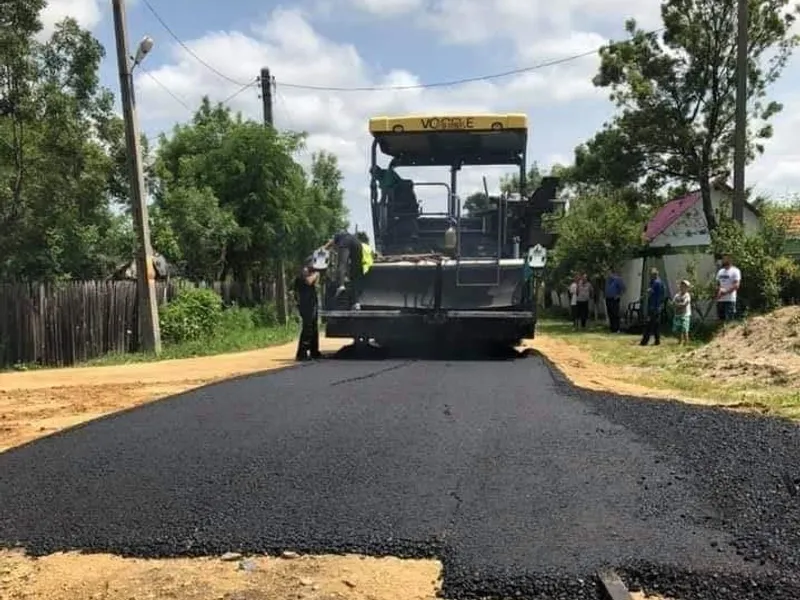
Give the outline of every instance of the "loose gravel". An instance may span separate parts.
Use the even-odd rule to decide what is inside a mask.
[[[614,566],[628,583],[686,600],[799,599],[800,499],[790,494],[785,475],[800,466],[800,431],[788,422],[678,404],[578,392],[550,370],[541,356],[500,361],[328,361],[215,385],[94,422],[0,455],[0,544],[25,546],[32,555],[75,549],[148,557],[297,552],[306,553],[341,552],[442,558],[445,568],[443,594],[450,598],[497,596],[578,600],[598,597],[594,572]]]

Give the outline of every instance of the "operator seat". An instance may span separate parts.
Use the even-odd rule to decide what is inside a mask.
[[[395,242],[415,238],[418,234],[418,219],[420,212],[420,206],[414,190],[414,185],[412,180],[403,179],[398,182],[389,193],[388,204],[389,221],[393,230],[393,237]]]

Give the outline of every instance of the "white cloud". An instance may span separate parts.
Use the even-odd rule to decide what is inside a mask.
[[[370,228],[367,169],[371,139],[367,131],[367,118],[381,114],[412,114],[446,112],[523,111],[531,115],[533,126],[540,107],[564,106],[577,99],[605,101],[605,93],[592,87],[590,79],[598,67],[596,54],[501,80],[476,82],[452,88],[434,88],[351,93],[297,88],[280,84],[308,82],[323,87],[417,86],[420,77],[404,69],[375,74],[353,45],[337,43],[318,34],[301,10],[277,9],[249,32],[214,31],[186,43],[196,54],[238,83],[252,81],[266,64],[279,82],[273,111],[278,128],[309,131],[308,150],[300,159],[308,162],[311,152],[324,149],[337,153],[343,170],[352,220],[362,228]],[[474,30],[459,29],[462,39],[501,35],[503,29],[485,26],[490,16],[501,14],[507,30],[517,32],[516,59],[525,65],[589,52],[606,41],[594,31],[559,29],[548,31],[537,24],[537,2],[513,0],[458,0],[459,12],[449,17],[482,24]],[[214,100],[223,100],[240,87],[215,75],[177,45],[170,47],[167,64],[151,72],[158,80],[193,108],[206,93]],[[788,106],[776,123],[776,138],[769,143],[767,156],[748,171],[748,180],[773,189],[800,184],[800,153],[794,149],[792,132],[800,128],[800,117]],[[143,127],[153,133],[190,116],[160,87],[141,73],[137,79],[137,95]],[[496,190],[500,175],[513,169],[472,169],[461,171],[460,191],[465,195],[482,187],[482,175],[487,175],[490,190]],[[254,118],[261,118],[261,105],[255,85],[229,102],[232,108]],[[568,146],[546,151],[541,167],[570,162]],[[444,205],[441,189],[421,189],[419,195],[430,209]],[[445,170],[413,170],[413,177],[426,181],[449,181]],[[427,16],[446,9],[452,0],[437,0]],[[600,3],[588,3],[581,10],[601,12]],[[542,35],[521,35],[530,24]],[[578,10],[576,0],[564,0],[570,10]],[[628,0],[613,0],[613,6],[621,10]],[[534,127],[531,147],[537,146]]]
[[[421,82],[416,75],[404,70],[374,74],[353,45],[335,43],[319,35],[301,10],[275,9],[265,22],[255,26],[250,33],[216,31],[186,43],[198,56],[235,81],[243,83],[253,79],[266,64],[279,82],[273,110],[278,128],[301,129],[310,132],[306,161],[311,151],[329,149],[338,155],[344,172],[352,218],[363,228],[369,223],[367,202],[368,184],[367,166],[370,144],[367,123],[370,116],[385,114],[457,112],[526,111],[541,106],[596,94],[586,77],[597,67],[591,59],[492,82],[476,82],[454,88],[413,89],[356,93],[315,91],[284,86],[280,83],[312,82],[317,87],[415,86]],[[237,90],[237,85],[223,80],[177,46],[172,46],[167,64],[150,72],[156,79],[191,106],[196,106],[202,95],[207,94],[214,100],[222,100]],[[173,121],[186,119],[186,111],[150,78],[140,74],[136,81],[140,113],[144,127],[161,128]],[[255,118],[260,118],[261,106],[255,87],[230,101],[231,107]],[[464,170],[461,176],[461,191],[480,190],[482,170]],[[530,47],[551,57],[566,55],[556,42],[545,39]],[[570,43],[566,51],[589,47],[593,40],[590,33],[565,38]],[[446,174],[423,171],[422,179],[448,181]],[[489,174],[489,186],[496,188],[500,170],[491,170]],[[424,196],[436,195],[437,191],[425,190]]]
[[[48,0],[47,4],[39,16],[43,26],[42,36],[49,36],[55,28],[56,24],[67,17],[73,17],[85,28],[92,29],[100,22],[102,14],[100,0]]]
[[[784,110],[773,120],[774,136],[765,143],[765,154],[747,168],[747,186],[754,185],[757,191],[770,193],[775,199],[794,196],[800,192],[800,146],[796,141],[795,133],[800,129],[800,93],[784,100]]]
[[[376,15],[387,17],[396,16],[417,10],[424,6],[424,0],[349,0],[354,8]]]
[[[343,169],[352,221],[371,230],[367,199],[370,137],[367,131],[368,117],[383,114],[503,111],[528,112],[533,124],[531,161],[538,158],[542,167],[569,162],[571,141],[556,148],[536,148],[536,126],[538,110],[556,105],[567,106],[576,99],[605,101],[605,93],[590,84],[599,62],[596,54],[510,77],[449,88],[414,89],[357,93],[321,91],[288,87],[280,83],[310,83],[323,87],[413,86],[422,83],[417,74],[401,69],[379,73],[364,60],[355,46],[326,39],[313,28],[306,13],[298,9],[277,9],[249,31],[212,31],[185,43],[206,62],[241,85],[254,80],[263,66],[269,66],[279,83],[273,110],[278,128],[310,131],[308,150],[300,159],[308,162],[311,152],[324,149],[336,153]],[[487,54],[499,44],[511,50],[503,64],[523,66],[562,59],[591,51],[604,43],[610,26],[619,34],[624,17],[635,16],[645,28],[658,27],[658,4],[628,0],[562,0],[556,4],[535,0],[349,0],[351,5],[367,13],[388,17],[406,13],[414,16],[404,23],[421,27],[446,44],[485,44]],[[163,65],[148,72],[192,109],[206,93],[214,100],[224,100],[242,87],[221,78],[164,36],[160,36],[148,63],[162,57]],[[795,147],[793,133],[800,125],[800,96],[787,105],[775,123],[776,137],[768,143],[767,154],[748,170],[748,182],[777,191],[791,187],[800,188],[800,152]],[[142,71],[137,76],[137,97],[143,130],[152,135],[169,128],[175,121],[185,121],[191,114]],[[94,28],[108,11],[100,0],[51,0],[41,19],[50,30],[64,16],[73,16],[85,27]],[[460,191],[465,195],[480,188],[485,174],[491,191],[496,191],[500,175],[512,172],[512,168],[466,168],[460,174]],[[256,84],[230,100],[230,106],[253,118],[261,118],[261,105]],[[419,194],[430,210],[444,205],[441,189],[421,189]],[[413,177],[428,181],[449,181],[445,170],[414,170]],[[318,9],[328,4],[341,11],[341,1],[317,0]],[[581,108],[576,108],[576,119],[582,118]]]

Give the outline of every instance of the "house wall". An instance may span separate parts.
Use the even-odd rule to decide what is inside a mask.
[[[626,262],[621,268],[620,275],[626,285],[626,291],[621,300],[621,310],[624,312],[630,303],[641,299],[642,293],[641,283],[645,260],[642,258],[635,258]]]
[[[701,202],[697,202],[650,244],[650,248],[675,248],[675,253],[666,253],[657,258],[648,258],[645,269],[649,270],[653,265],[658,268],[670,296],[674,294],[681,279],[692,278],[698,286],[705,286],[714,280],[718,268],[714,257],[709,248],[711,241]],[[717,214],[731,216],[730,196],[719,190],[712,190],[712,202]],[[704,320],[715,319],[716,315],[711,301],[693,302],[693,313]],[[745,208],[744,225],[746,233],[754,233],[762,227],[757,215],[751,209]]]
[[[695,205],[685,211],[682,215],[654,240],[650,244],[652,248],[695,246],[708,246],[711,242],[706,220],[702,206],[702,202],[698,201]],[[717,214],[726,214],[731,217],[731,209],[730,196],[719,190],[713,189],[712,194],[712,203]],[[750,209],[746,207],[744,217],[745,232],[752,233],[760,229],[760,222],[757,216]]]

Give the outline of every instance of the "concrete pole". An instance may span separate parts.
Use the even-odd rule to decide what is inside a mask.
[[[133,217],[138,240],[136,255],[139,327],[141,335],[141,349],[145,352],[159,354],[161,350],[161,341],[155,285],[155,271],[152,259],[153,255],[150,239],[148,210],[145,195],[145,187],[141,156],[138,122],[136,112],[132,73],[132,62],[129,56],[124,4],[124,0],[112,0],[122,105],[125,129],[130,185],[130,195]]]

